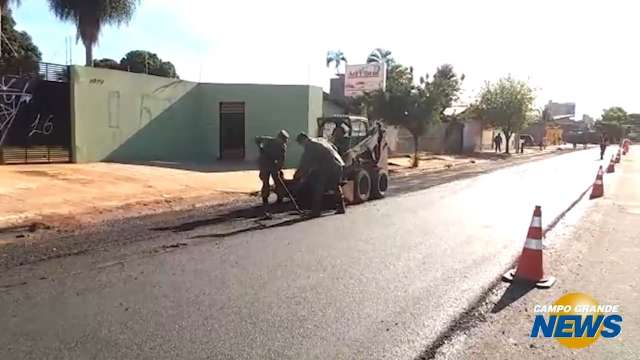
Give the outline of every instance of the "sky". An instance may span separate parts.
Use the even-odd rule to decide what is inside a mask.
[[[473,101],[485,83],[509,75],[529,82],[536,91],[538,108],[550,101],[576,103],[578,119],[584,113],[598,118],[606,107],[621,106],[630,112],[640,112],[635,89],[640,85],[637,42],[640,31],[636,25],[640,9],[640,3],[629,0],[554,0],[440,0],[397,0],[393,1],[327,0],[320,1],[282,0],[263,1],[253,0],[143,0],[129,25],[104,27],[93,57],[119,60],[130,50],[149,50],[174,63],[182,79],[203,82],[244,83],[305,84],[327,87],[335,69],[325,67],[327,50],[342,50],[351,64],[364,63],[371,50],[379,47],[391,50],[397,62],[414,67],[415,75],[432,74],[439,65],[450,62],[458,73],[465,74],[462,102]],[[76,43],[75,25],[58,21],[49,10],[46,0],[25,0],[13,13],[18,29],[27,31],[43,54],[43,61],[64,64],[69,60],[65,50],[65,39],[71,39],[73,64],[84,64],[84,49],[81,42]]]

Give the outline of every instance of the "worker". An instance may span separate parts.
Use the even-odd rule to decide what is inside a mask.
[[[600,159],[603,160],[605,155],[606,149],[608,145],[608,141],[607,137],[603,135],[602,137],[601,135],[600,148]]]
[[[333,131],[331,141],[335,146],[337,148],[338,152],[341,156],[345,154],[348,149],[349,145],[348,139],[345,136],[347,132],[344,125],[337,125]]]
[[[495,150],[498,154],[499,153],[501,152],[502,138],[500,134],[498,134],[494,137]]]
[[[269,182],[271,178],[274,182],[277,198],[277,203],[281,203],[284,194],[283,189],[282,169],[284,164],[289,135],[286,130],[281,130],[276,137],[264,136],[259,136],[254,139],[259,149],[259,177],[262,182],[261,195],[264,214],[265,218],[271,218],[268,199],[271,191]]]
[[[312,194],[312,209],[309,217],[319,217],[321,214],[323,194],[328,190],[333,190],[335,194],[336,208],[336,214],[345,214],[345,207],[344,198],[341,187],[343,168],[345,164],[338,152],[335,146],[323,138],[318,138],[312,139],[304,133],[300,133],[297,137],[296,140],[304,149],[300,164],[293,178],[298,180],[302,183],[309,183]]]

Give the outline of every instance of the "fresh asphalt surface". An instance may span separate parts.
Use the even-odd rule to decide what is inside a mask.
[[[20,282],[20,267],[7,272],[18,283],[0,288],[0,359],[411,359],[418,356],[520,253],[534,206],[542,205],[543,226],[565,210],[594,180],[599,161],[596,149],[571,153],[349,208],[347,216],[331,216],[218,238],[218,229],[202,226],[165,236],[174,238],[202,240],[171,251],[162,251],[82,269],[83,256],[41,263],[28,270],[30,274],[43,274],[40,280]],[[77,270],[58,275],[60,268],[73,268]]]

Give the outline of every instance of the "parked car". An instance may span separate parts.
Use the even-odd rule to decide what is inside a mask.
[[[520,141],[524,140],[524,145],[527,146],[533,146],[535,145],[535,141],[533,137],[531,135],[521,134],[520,137]]]

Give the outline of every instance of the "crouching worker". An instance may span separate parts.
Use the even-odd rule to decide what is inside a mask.
[[[261,194],[264,214],[265,218],[271,218],[268,199],[271,191],[269,181],[271,177],[275,186],[277,197],[277,202],[281,204],[283,195],[283,181],[281,173],[284,163],[289,135],[286,130],[281,130],[276,137],[262,136],[256,137],[255,141],[259,148],[259,177],[262,182]]]
[[[301,133],[297,136],[296,140],[304,149],[300,164],[293,178],[303,183],[307,183],[312,192],[312,210],[309,215],[312,217],[320,217],[323,203],[323,196],[326,190],[330,190],[334,191],[336,204],[336,214],[345,214],[345,205],[341,185],[344,163],[335,146],[323,138],[311,139],[305,133]]]

